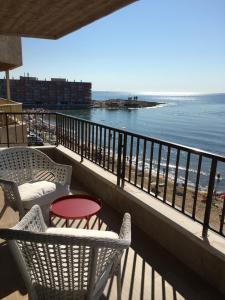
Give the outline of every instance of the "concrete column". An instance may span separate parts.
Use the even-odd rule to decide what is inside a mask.
[[[6,86],[7,94],[6,92],[7,96],[7,99],[10,100],[11,99],[10,88],[10,81],[9,74],[9,70],[7,70],[5,71],[6,77]]]

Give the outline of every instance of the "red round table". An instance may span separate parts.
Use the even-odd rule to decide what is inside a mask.
[[[73,220],[78,219],[84,219],[84,217],[87,221],[86,225],[88,229],[89,227],[89,221],[90,217],[98,213],[101,209],[102,205],[100,200],[88,195],[69,195],[57,199],[51,204],[49,214],[49,222],[51,225],[51,220],[52,216],[55,216],[66,219],[66,226],[68,226],[68,223],[71,218]]]

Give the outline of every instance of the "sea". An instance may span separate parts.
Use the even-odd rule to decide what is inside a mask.
[[[124,92],[114,92],[94,91],[92,94],[92,99],[100,101],[110,99],[126,99],[133,96],[138,96],[138,99],[148,101],[155,101],[161,103],[160,105],[148,108],[126,109],[107,109],[97,108],[66,111],[67,114],[85,119],[91,121],[108,125],[117,128],[134,132],[159,139],[200,149],[209,152],[225,156],[225,94],[214,94],[164,95],[160,95],[132,94]],[[225,191],[225,164],[219,166],[218,171],[220,175],[219,186],[218,188]],[[206,176],[202,186],[207,185],[208,176]],[[185,175],[181,173],[180,180],[182,181]],[[202,171],[207,173],[208,167]]]

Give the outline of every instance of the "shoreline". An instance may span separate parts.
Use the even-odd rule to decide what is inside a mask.
[[[172,207],[174,189],[175,187],[175,200],[174,205],[177,210],[181,212],[184,209],[186,215],[192,215],[195,198],[196,197],[195,219],[203,222],[204,219],[205,209],[207,198],[207,190],[203,190],[199,187],[197,194],[195,196],[195,188],[188,183],[185,192],[185,187],[179,184],[174,187],[174,178],[168,176],[167,181],[167,187],[165,184],[165,176],[161,173],[159,174],[158,189],[156,186],[157,175],[155,175],[152,171],[151,176],[151,180],[149,185],[149,170],[144,170],[143,179],[142,178],[142,172],[137,168],[137,179],[135,185],[135,178],[136,166],[131,165],[131,170],[129,170],[129,164],[127,161],[125,164],[125,181],[139,188],[143,186],[142,190],[153,196],[158,200],[163,201],[165,186],[166,188],[166,203]],[[219,229],[220,219],[220,215],[222,214],[223,202],[217,195],[214,194],[211,208],[210,223],[215,229]],[[113,169],[112,168],[112,163],[113,162],[109,161],[109,170]],[[106,165],[108,165],[108,160],[106,156]],[[115,166],[118,160],[115,158]]]

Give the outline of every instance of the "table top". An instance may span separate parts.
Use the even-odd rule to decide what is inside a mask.
[[[69,195],[60,198],[56,200],[51,204],[50,209],[50,213],[51,213],[59,217],[67,219],[79,219],[91,216],[95,214],[101,209],[102,205],[100,200],[88,195]]]

